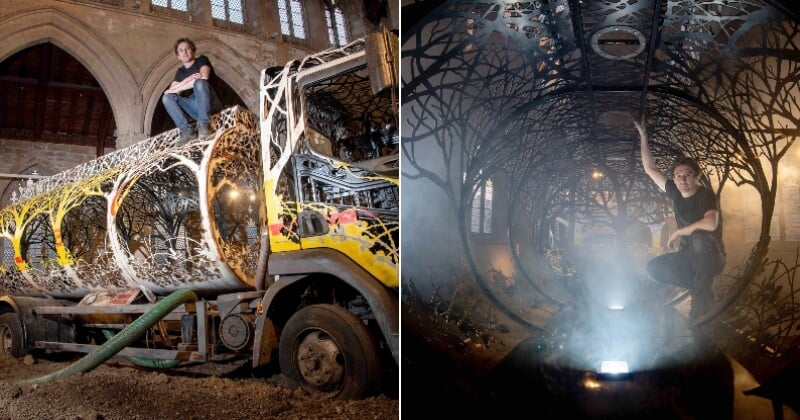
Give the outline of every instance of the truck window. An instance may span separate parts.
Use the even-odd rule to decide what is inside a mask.
[[[384,90],[377,95],[373,95],[366,66],[362,66],[338,75],[306,85],[303,92],[307,114],[307,135],[310,145],[317,152],[347,163],[356,163],[390,156],[398,153],[398,136],[396,116],[393,110],[390,90]]]

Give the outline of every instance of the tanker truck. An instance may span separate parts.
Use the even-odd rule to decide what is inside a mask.
[[[92,367],[115,355],[154,368],[178,368],[241,357],[254,369],[273,366],[307,391],[341,399],[360,398],[379,392],[397,376],[399,352],[399,232],[397,35],[385,30],[342,46],[261,71],[259,116],[240,107],[227,108],[212,117],[212,134],[176,147],[177,129],[165,132],[60,173],[22,184],[0,213],[0,349],[17,358],[32,353],[72,352],[85,358],[100,357]]]

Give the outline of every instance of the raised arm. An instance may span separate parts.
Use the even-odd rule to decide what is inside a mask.
[[[646,130],[643,121],[638,121],[634,118],[634,123],[640,136],[641,159],[644,169],[647,174],[662,191],[665,191],[667,178],[657,167],[649,147]]]

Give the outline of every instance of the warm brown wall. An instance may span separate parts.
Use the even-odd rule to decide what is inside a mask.
[[[40,175],[51,175],[71,168],[94,158],[96,151],[96,147],[46,143],[36,143],[34,148],[30,142],[16,140],[0,139],[0,173],[8,174],[31,173],[30,167],[35,168]],[[0,207],[4,206],[9,203],[12,192],[19,186],[18,179],[8,179],[0,178]],[[106,149],[108,153],[114,149]]]
[[[277,9],[271,0],[246,1],[245,27],[236,30],[217,27],[212,23],[210,8],[206,0],[190,0],[191,14],[171,14],[155,11],[149,0],[143,0],[137,9],[135,0],[2,0],[0,11],[0,61],[23,49],[49,41],[77,59],[93,74],[105,91],[115,115],[117,130],[117,147],[125,147],[156,133],[148,133],[153,114],[162,92],[173,76],[178,63],[172,51],[174,40],[186,36],[196,41],[199,53],[209,55],[217,75],[236,91],[250,109],[257,112],[259,71],[328,47],[327,33],[321,0],[305,0],[308,40],[296,42],[271,35],[280,31]],[[358,14],[350,17],[352,37],[358,37],[370,30]],[[360,13],[362,1],[342,2],[346,13]]]

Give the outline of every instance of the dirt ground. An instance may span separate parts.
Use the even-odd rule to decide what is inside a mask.
[[[382,395],[361,400],[343,401],[328,400],[292,388],[282,375],[273,373],[256,376],[242,363],[209,364],[158,371],[137,367],[121,357],[115,357],[89,372],[33,386],[18,386],[17,380],[35,378],[63,369],[82,355],[74,355],[68,360],[61,360],[46,355],[40,358],[14,359],[0,353],[0,419],[70,419],[93,420],[132,419],[309,419],[399,419],[399,404],[396,396]]]

